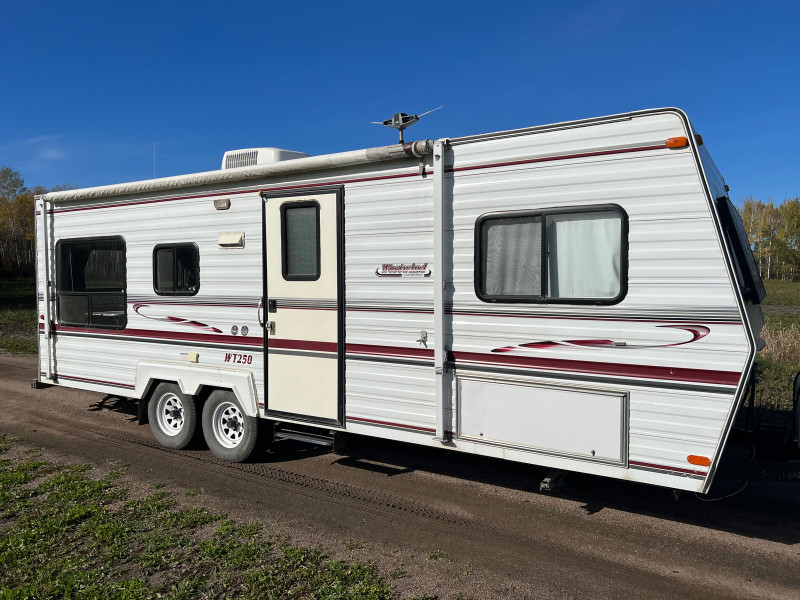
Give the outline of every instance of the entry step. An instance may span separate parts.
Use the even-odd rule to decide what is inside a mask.
[[[302,428],[295,426],[285,426],[277,425],[274,434],[275,439],[285,439],[329,447],[335,451],[343,447],[346,442],[346,433],[342,432],[329,431],[312,428]]]

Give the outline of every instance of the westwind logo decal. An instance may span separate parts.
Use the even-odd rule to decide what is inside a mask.
[[[431,277],[431,270],[428,263],[414,263],[408,264],[402,263],[398,264],[392,263],[381,264],[376,270],[375,274],[380,277]]]

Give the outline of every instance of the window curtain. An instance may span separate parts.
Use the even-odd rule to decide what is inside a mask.
[[[588,298],[609,299],[617,296],[621,288],[621,232],[622,222],[619,214],[607,212],[602,212],[555,215],[547,217],[547,233],[549,282],[548,297],[557,298]]]

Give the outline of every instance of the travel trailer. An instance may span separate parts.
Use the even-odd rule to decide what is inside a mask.
[[[48,193],[36,198],[40,385],[55,384],[138,399],[158,442],[180,450],[201,432],[215,456],[232,461],[246,461],[256,446],[278,436],[320,441],[351,433],[697,492],[708,492],[738,412],[752,383],[765,293],[740,219],[702,139],[681,110],[666,108],[466,137],[419,141],[318,157],[266,147],[225,153],[221,170],[123,184]]]

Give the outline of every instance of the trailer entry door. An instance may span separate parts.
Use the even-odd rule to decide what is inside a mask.
[[[343,333],[341,243],[341,190],[297,196],[273,196],[264,194],[265,298],[266,411],[269,416],[339,426],[343,423]]]

